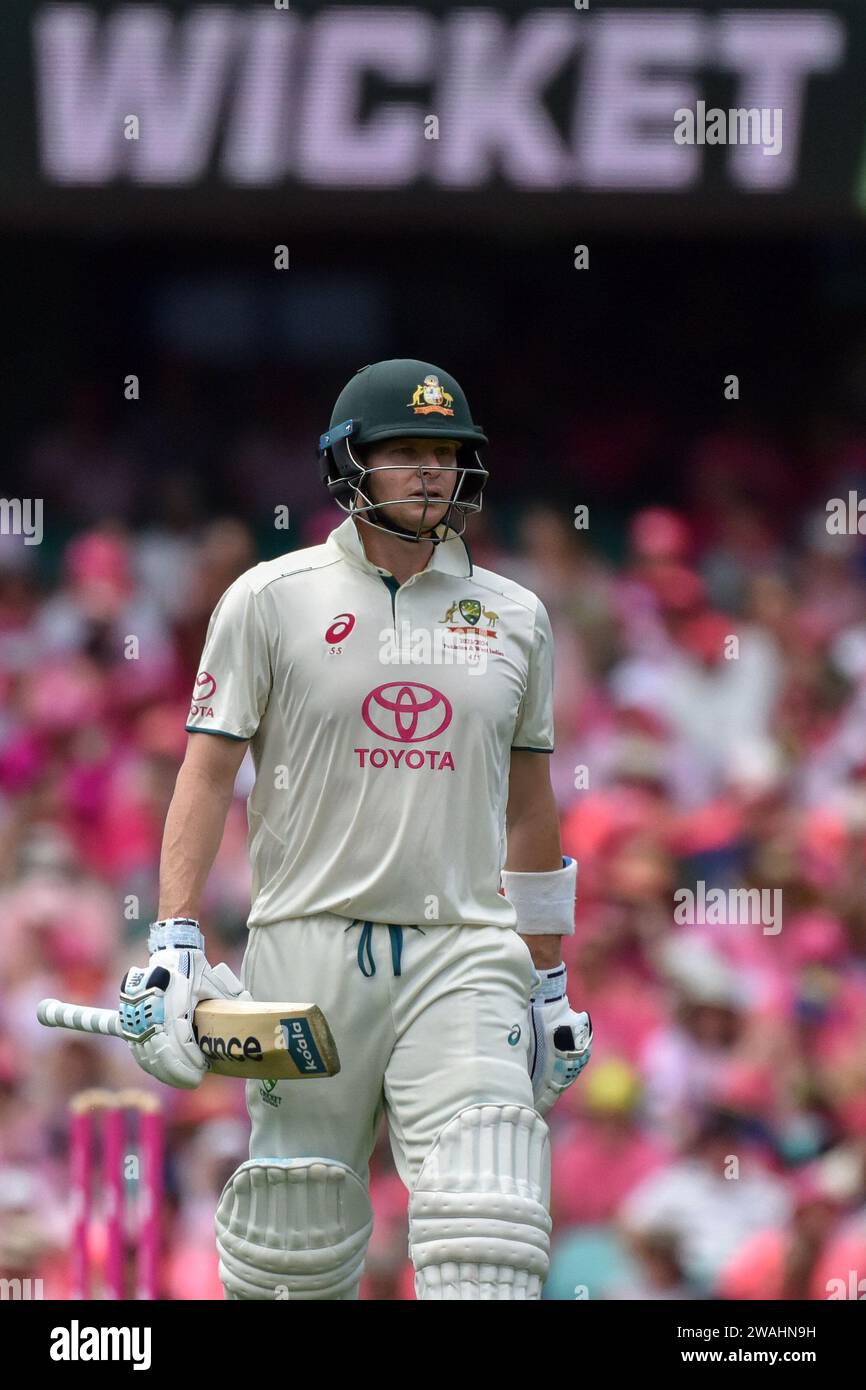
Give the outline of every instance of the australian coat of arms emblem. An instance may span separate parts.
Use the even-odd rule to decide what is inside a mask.
[[[415,389],[408,406],[413,407],[416,415],[439,413],[444,415],[453,416],[453,395],[445,390],[441,385],[437,376],[430,373]]]

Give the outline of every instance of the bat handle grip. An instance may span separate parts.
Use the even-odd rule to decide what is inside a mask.
[[[41,1000],[37,1007],[37,1017],[40,1023],[48,1027],[60,1027],[90,1033],[123,1037],[118,1011],[67,1003],[51,998]]]

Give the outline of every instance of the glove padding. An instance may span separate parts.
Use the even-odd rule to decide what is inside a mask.
[[[195,1040],[193,1022],[196,1005],[203,1000],[215,998],[251,999],[250,994],[225,962],[211,968],[203,950],[190,948],[168,948],[153,952],[146,968],[134,967],[127,972],[121,984],[120,1017],[133,1057],[143,1070],[166,1084],[183,1089],[196,1089],[210,1066]]]
[[[529,1068],[537,1113],[543,1116],[550,1110],[561,1094],[573,1084],[590,1059],[593,1039],[591,1019],[587,1012],[576,1012],[571,1009],[566,996],[566,970],[561,964],[552,971],[537,970],[540,985],[530,1002],[531,1039],[529,1057]]]

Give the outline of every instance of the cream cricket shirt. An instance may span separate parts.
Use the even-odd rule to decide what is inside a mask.
[[[245,572],[224,594],[212,615],[187,728],[250,741],[257,777],[248,805],[253,883],[252,927],[324,912],[388,924],[515,924],[514,908],[498,891],[505,846],[504,830],[511,748],[553,750],[551,629],[545,607],[531,591],[493,572],[473,567],[464,542],[455,537],[437,546],[426,569],[402,584],[367,559],[354,521],[349,517],[320,545],[290,553]]]

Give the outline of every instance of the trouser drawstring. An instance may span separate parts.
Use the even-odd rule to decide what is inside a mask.
[[[372,940],[374,923],[370,921],[361,922],[360,919],[353,919],[346,931],[360,924],[362,928],[358,944],[357,957],[359,969],[366,978],[370,978],[376,974],[376,966],[372,949]],[[396,924],[387,924],[389,933],[393,973],[395,977],[401,975],[404,926]],[[409,929],[422,931],[421,927],[411,926]]]

